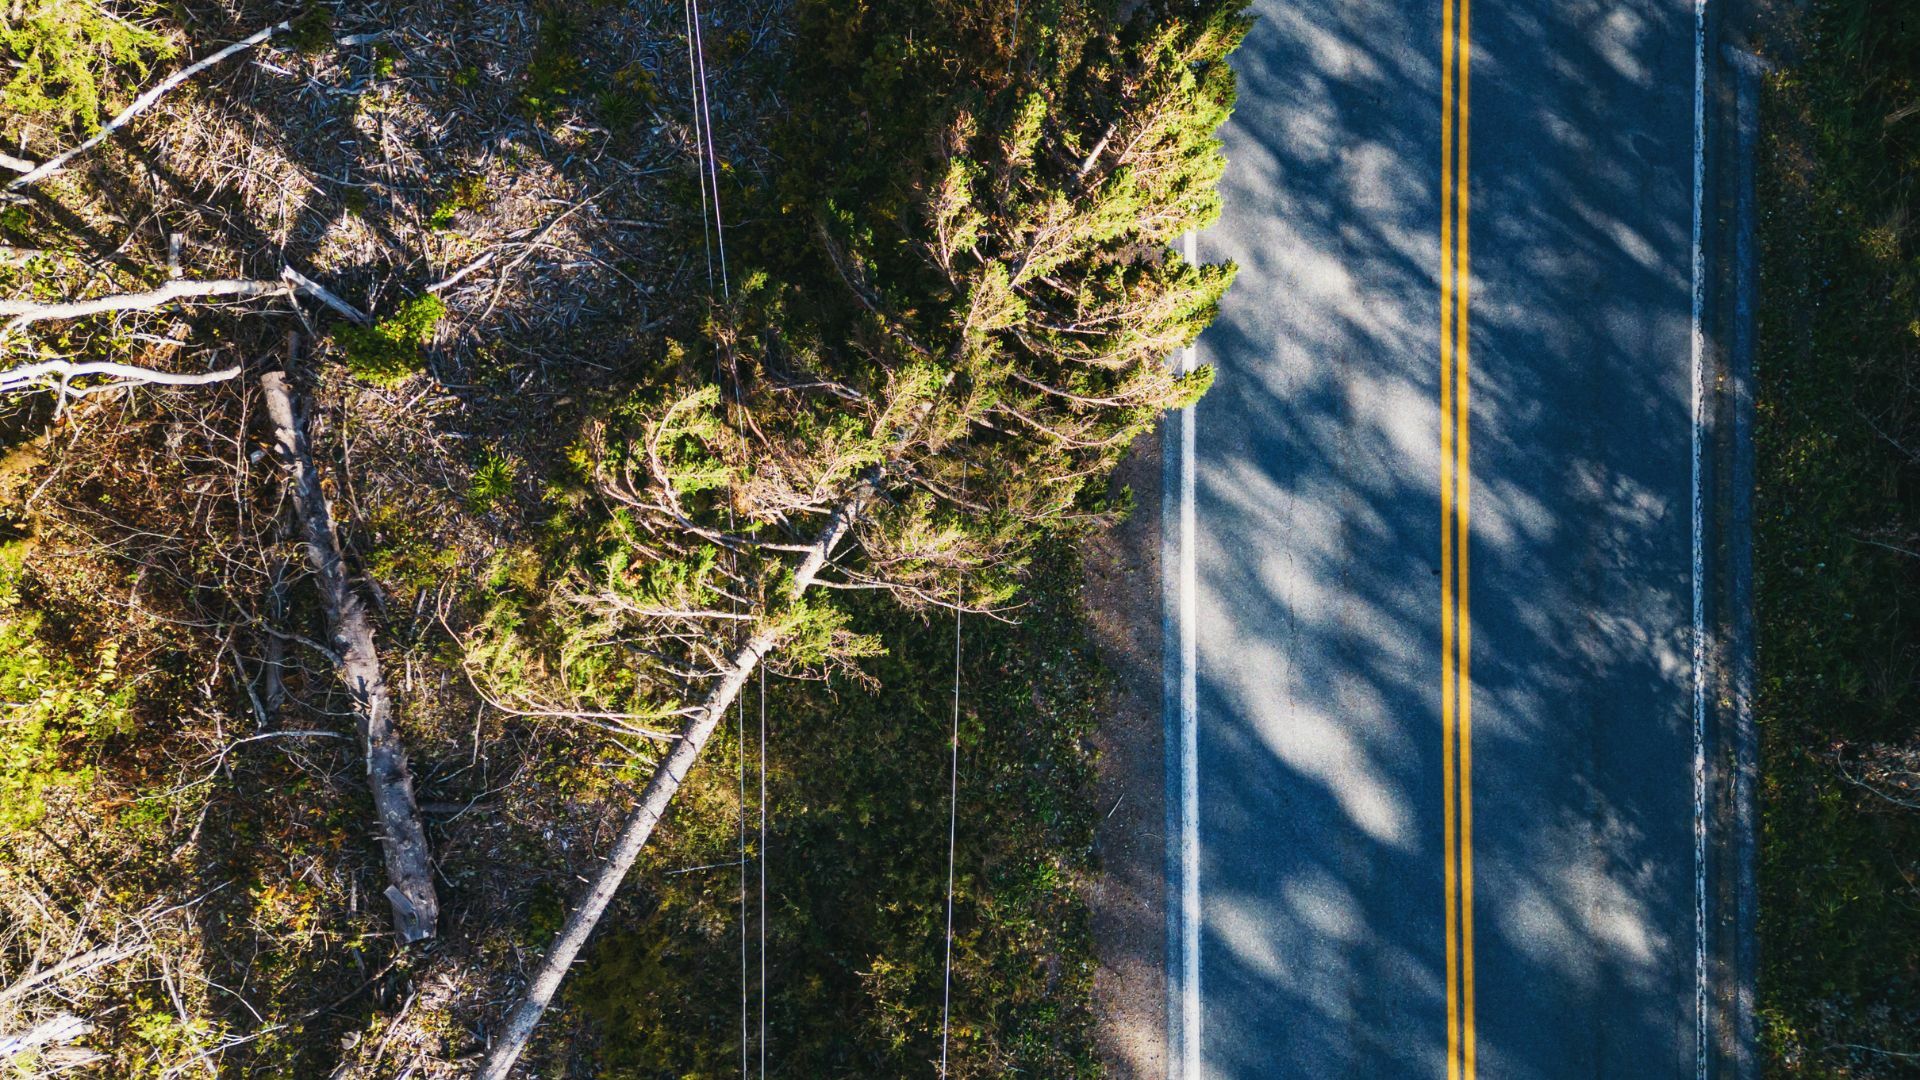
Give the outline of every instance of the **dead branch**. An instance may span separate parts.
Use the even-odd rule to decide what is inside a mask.
[[[288,293],[290,287],[282,282],[241,279],[217,279],[201,281],[171,281],[159,288],[142,292],[116,294],[85,300],[60,303],[42,303],[20,300],[0,300],[0,316],[12,316],[9,322],[0,328],[0,341],[34,322],[80,318],[113,311],[150,310],[177,300],[229,296],[244,298]]]
[[[196,62],[168,77],[142,94],[124,110],[104,125],[99,132],[72,148],[36,166],[8,183],[6,189],[10,192],[36,182],[65,167],[70,160],[103,141],[154,104],[168,92],[200,71],[289,29],[290,22],[281,21]],[[11,158],[7,165],[26,164]]]
[[[110,377],[119,381],[67,392],[75,396],[136,384],[179,385],[201,385],[228,380],[238,375],[242,368],[235,367],[194,374],[162,372],[132,365],[109,362],[72,362],[64,360],[52,360],[25,365],[0,372],[0,394],[31,388],[55,379],[63,389],[74,379],[91,376]]]
[[[371,322],[370,317],[329,290],[304,275],[288,264],[283,266],[282,277],[296,290],[320,301],[357,325],[365,326]]]
[[[0,1062],[5,1062],[19,1055],[47,1046],[73,1042],[91,1032],[94,1026],[88,1021],[70,1013],[60,1013],[19,1034],[0,1034]]]
[[[300,293],[319,301],[358,325],[367,325],[371,320],[366,314],[289,265],[283,267],[281,281],[251,279],[173,280],[158,288],[141,292],[113,294],[86,300],[55,303],[41,303],[23,300],[0,300],[0,316],[13,316],[0,330],[0,341],[26,326],[41,321],[75,319],[108,312],[151,310],[179,300],[225,297],[246,298]]]
[[[285,374],[271,371],[260,378],[274,430],[276,456],[288,472],[296,512],[304,528],[308,555],[317,579],[343,679],[355,704],[389,881],[386,895],[392,905],[395,929],[402,942],[410,943],[434,936],[439,908],[431,876],[430,855],[403,747],[392,720],[393,701],[381,673],[370,619],[364,604],[348,583],[329,507],[312,460],[304,424],[299,420]],[[290,336],[289,359],[296,340]]]
[[[32,993],[38,987],[124,960],[144,952],[148,946],[143,944],[122,947],[103,946],[81,953],[27,976],[0,990],[0,1002]]]

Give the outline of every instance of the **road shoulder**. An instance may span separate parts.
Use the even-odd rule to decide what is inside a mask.
[[[1161,668],[1160,477],[1161,449],[1157,435],[1139,440],[1114,479],[1134,492],[1135,509],[1123,523],[1091,539],[1085,551],[1084,594],[1089,624],[1101,657],[1114,675],[1113,701],[1096,738],[1099,761],[1095,792],[1101,820],[1094,839],[1100,870],[1088,896],[1098,966],[1095,981],[1098,1049],[1107,1075],[1115,1080],[1155,1080],[1166,1075],[1165,902],[1165,779]]]

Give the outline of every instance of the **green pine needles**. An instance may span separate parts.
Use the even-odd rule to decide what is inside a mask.
[[[97,131],[107,112],[107,101],[122,70],[136,79],[145,77],[154,62],[172,57],[177,52],[171,40],[142,23],[157,7],[148,3],[110,4],[95,0],[12,0],[0,23],[0,58],[12,72],[0,91],[0,116],[43,121],[55,127],[76,126],[89,135]]]
[[[882,5],[830,0],[800,13],[780,179],[756,195],[757,262],[696,344],[673,345],[664,377],[587,434],[576,457],[586,493],[605,509],[597,539],[577,543],[578,561],[538,626],[575,658],[618,652],[620,708],[688,709],[725,669],[726,643],[769,629],[785,647],[780,664],[848,669],[875,645],[845,629],[836,590],[885,590],[907,604],[1011,613],[1034,542],[1109,519],[1120,501],[1107,491],[1106,475],[1137,436],[1208,388],[1209,370],[1182,375],[1169,362],[1212,318],[1234,268],[1186,263],[1175,250],[1178,237],[1215,219],[1223,160],[1215,133],[1234,103],[1234,77],[1225,60],[1249,25],[1240,2],[1147,2],[1122,21],[1103,3],[930,0]],[[846,530],[817,582],[795,582],[806,553],[837,527]],[[668,595],[648,567],[696,568]],[[562,675],[556,695],[593,699],[592,686]]]
[[[1222,160],[1215,132],[1234,102],[1228,55],[1248,29],[1242,0],[1145,0],[1122,21],[1109,3],[1066,0],[819,0],[800,9],[779,180],[751,197],[755,266],[708,319],[702,344],[671,349],[658,381],[587,432],[576,458],[602,521],[537,615],[492,623],[469,640],[470,655],[516,659],[511,687],[477,663],[468,669],[523,711],[631,725],[636,717],[677,719],[678,735],[635,750],[659,763],[589,893],[608,897],[759,663],[792,673],[840,670],[859,678],[878,642],[854,630],[844,598],[864,592],[890,595],[912,609],[952,607],[1010,617],[1037,542],[1111,517],[1107,475],[1138,434],[1205,390],[1210,374],[1177,375],[1169,360],[1211,320],[1234,270],[1185,262],[1173,243],[1216,217]],[[480,1072],[504,1078],[604,908],[595,900],[572,912]]]

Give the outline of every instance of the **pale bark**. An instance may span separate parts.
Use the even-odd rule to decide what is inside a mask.
[[[91,1032],[93,1025],[85,1019],[70,1013],[60,1013],[37,1024],[29,1030],[16,1034],[0,1034],[0,1064],[14,1057],[42,1047],[72,1042]]]
[[[104,389],[131,384],[186,385],[201,385],[228,380],[238,375],[242,369],[236,367],[201,373],[170,373],[114,362],[74,362],[59,360],[40,362],[0,371],[0,394],[38,386],[49,380],[58,380],[63,387],[73,379],[90,376],[106,376],[120,381],[88,390]]]
[[[178,300],[230,297],[245,298],[300,293],[322,302],[360,326],[371,322],[368,316],[321,285],[288,266],[284,266],[281,281],[250,279],[174,280],[152,290],[115,294],[76,301],[49,303],[21,300],[0,300],[0,316],[13,316],[0,330],[0,341],[34,322],[80,318],[110,312],[134,310],[152,310]]]
[[[284,294],[290,291],[289,286],[283,282],[240,279],[217,279],[201,281],[171,281],[158,288],[141,292],[115,294],[84,300],[59,303],[45,303],[17,300],[0,300],[0,316],[13,316],[0,330],[1,339],[34,322],[61,319],[71,319],[109,312],[127,310],[151,310],[176,300],[221,297],[245,298]]]
[[[53,984],[72,976],[85,973],[137,955],[145,951],[145,944],[123,947],[105,946],[89,950],[27,976],[0,991],[0,1002],[25,995],[44,985]]]
[[[753,635],[731,655],[727,668],[654,771],[635,810],[631,812],[606,859],[534,973],[522,1000],[517,1004],[477,1075],[482,1080],[505,1080],[566,975],[687,776],[753,670],[780,641],[775,631],[766,628]],[[811,586],[878,489],[885,473],[878,467],[863,479],[850,498],[832,513],[797,568],[791,585],[795,599]]]
[[[304,530],[309,559],[316,574],[341,675],[354,701],[389,882],[386,894],[392,907],[395,930],[403,944],[434,936],[439,908],[432,881],[430,855],[403,747],[393,723],[393,703],[374,648],[372,623],[363,602],[349,585],[328,504],[312,461],[304,424],[298,416],[284,373],[270,371],[260,379],[275,432],[275,452],[290,475],[295,509]]]

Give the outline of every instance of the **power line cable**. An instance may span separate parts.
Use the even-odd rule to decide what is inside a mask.
[[[952,712],[950,728],[950,803],[947,883],[946,887],[945,944],[939,1076],[944,1080],[948,1075],[953,934],[955,863],[957,828],[958,728],[960,709],[962,641],[961,623],[964,607],[964,575],[956,589]],[[964,460],[960,489],[961,499],[965,499],[967,466]]]
[[[705,132],[701,120],[702,111],[700,105],[702,91],[695,49],[695,18],[692,0],[685,0],[683,6],[686,17],[690,91],[693,100],[696,155],[699,160],[697,171],[700,193],[703,228],[703,243],[705,247],[709,293],[714,285],[714,265],[712,237],[713,230],[708,211]]]
[[[745,756],[746,751],[744,701],[739,701],[737,713],[737,765],[739,804],[738,835],[740,858],[739,869],[740,945],[740,1009],[741,1035],[740,1046],[742,1078],[746,1080],[749,1074],[748,926],[747,912],[748,890],[746,847],[747,814]]]
[[[730,299],[730,293],[724,244],[724,231],[717,173],[717,152],[713,137],[699,0],[689,0],[693,18],[693,39],[701,91],[698,104],[706,132],[705,140],[709,186],[713,200],[715,243],[719,257],[720,279],[724,299]]]
[[[706,103],[707,89],[698,0],[686,0],[683,6],[687,28],[690,90],[693,100],[697,163],[709,292],[714,286],[714,254],[718,245],[720,260],[720,281],[724,297],[728,293],[724,249],[724,237],[712,143],[710,111]],[[737,782],[739,809],[737,834],[738,846],[740,931],[740,1058],[742,1079],[746,1080],[750,1073],[748,955],[748,912],[745,702],[737,699]],[[733,514],[729,508],[729,527],[731,531]],[[721,375],[716,356],[716,378]],[[732,602],[737,614],[738,599]],[[764,1047],[761,1066],[764,1075]],[[712,213],[707,208],[711,197]]]
[[[723,299],[731,299],[724,243],[724,219],[721,205],[705,58],[701,11],[697,0],[685,0],[690,83],[692,89],[700,192],[710,294],[714,283],[714,256],[718,254],[719,278]],[[750,1073],[749,1036],[747,832],[745,701],[736,698],[739,881],[741,1018],[741,1077],[746,1080]],[[765,808],[765,731],[764,668],[761,672],[760,821],[761,842],[758,854],[760,882],[760,1073],[765,1076],[765,888],[766,813]],[[729,529],[733,527],[733,513],[729,508]],[[709,198],[713,207],[708,215]]]

